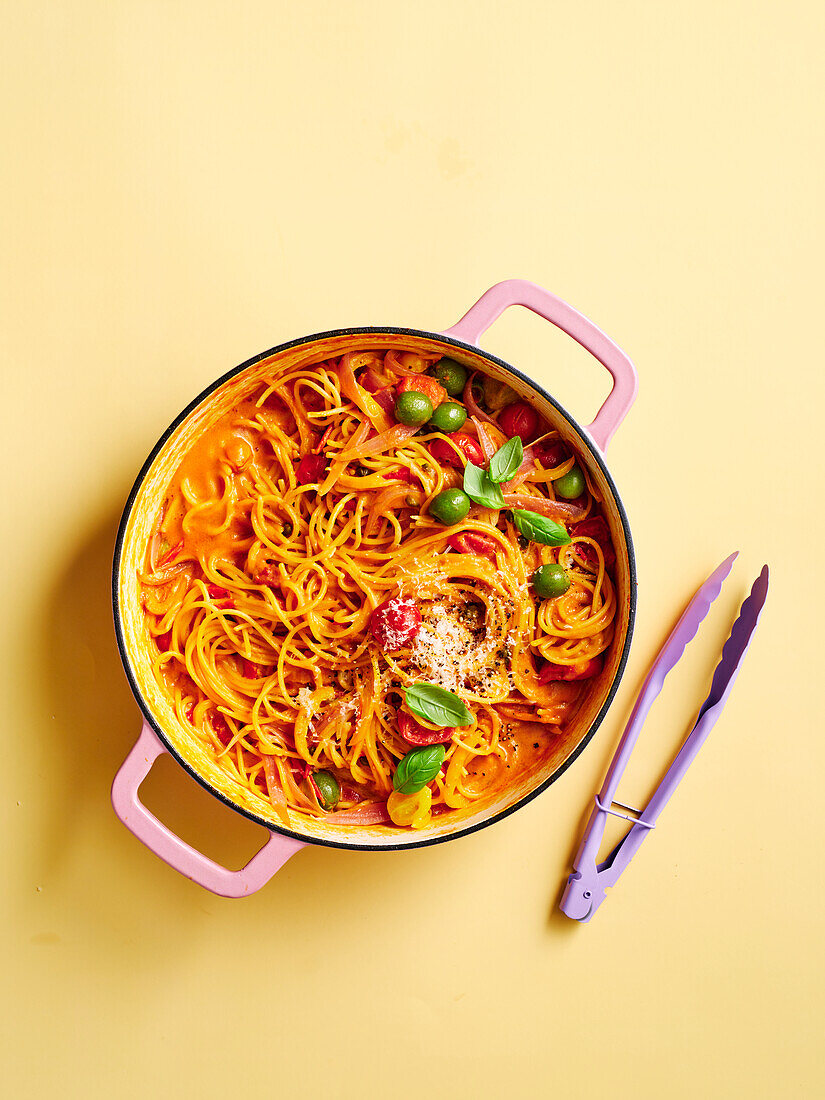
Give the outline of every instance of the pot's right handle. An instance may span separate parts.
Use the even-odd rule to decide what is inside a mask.
[[[613,388],[587,431],[603,452],[637,396],[638,380],[635,368],[624,352],[595,325],[563,300],[532,282],[514,279],[501,282],[489,289],[445,335],[476,345],[481,336],[506,308],[515,305],[525,306],[566,332],[603,364],[613,377]]]
[[[152,851],[176,870],[208,890],[226,897],[244,897],[260,889],[294,853],[305,845],[300,841],[272,832],[268,841],[244,867],[237,871],[230,871],[210,859],[183,841],[152,814],[140,800],[138,791],[157,758],[166,750],[148,723],[144,722],[139,738],[116,775],[112,788],[112,801],[116,814],[127,828]]]

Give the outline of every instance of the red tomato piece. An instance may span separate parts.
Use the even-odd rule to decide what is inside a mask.
[[[399,651],[416,636],[421,626],[421,614],[414,601],[408,598],[392,597],[386,600],[371,613],[369,626],[373,637],[384,652],[393,653]]]
[[[259,569],[255,575],[255,581],[259,584],[271,586],[280,586],[280,576],[278,572],[277,566],[269,564]]]
[[[232,733],[223,715],[219,712],[213,711],[210,716],[210,721],[213,729],[221,744],[225,746],[229,744],[232,739]]]
[[[397,717],[399,735],[412,746],[422,746],[445,743],[450,741],[455,731],[454,728],[443,728],[432,730],[422,725],[406,711],[399,711]]]
[[[323,450],[328,439],[334,430],[334,425],[331,425],[325,429],[317,445],[313,449],[313,454],[317,455],[323,452]]]
[[[304,485],[319,482],[327,470],[327,460],[325,455],[321,454],[311,454],[303,456],[298,465],[296,471],[296,478],[299,485]]]
[[[598,674],[603,666],[603,658],[600,656],[577,665],[567,666],[559,665],[547,662],[538,674],[538,681],[542,684],[558,681],[575,681],[590,678]]]
[[[323,396],[315,390],[307,386],[301,387],[301,399],[304,409],[308,411],[315,412],[322,411],[325,407],[325,400]]]
[[[414,484],[418,483],[418,479],[408,467],[402,466],[398,466],[392,473],[385,475],[388,479],[410,484]]]
[[[215,606],[221,609],[233,609],[235,606],[234,601],[229,596],[228,590],[216,584],[207,584],[207,591],[210,596],[217,601]]]
[[[483,451],[477,441],[464,433],[456,433],[451,436],[451,442],[455,444],[466,459],[476,465],[483,466],[485,462]],[[438,439],[432,441],[429,445],[430,454],[439,462],[457,468],[461,468],[462,464],[459,456],[451,445],[446,440]]]
[[[471,553],[488,558],[495,562],[498,545],[495,539],[484,535],[465,531],[451,537],[447,544],[460,553]]]
[[[310,769],[307,773],[306,777],[309,785],[320,805],[324,805],[324,799],[316,782],[313,774]]]
[[[182,540],[170,548],[157,564],[156,569],[159,569],[173,562],[181,551],[184,545]]]
[[[539,424],[539,418],[537,412],[527,402],[519,401],[504,408],[499,416],[499,426],[510,439],[518,434],[525,443],[536,436]]]
[[[549,468],[557,466],[567,459],[569,455],[563,442],[559,440],[548,440],[533,445],[533,453],[544,468]]]
[[[598,543],[602,550],[606,569],[610,569],[615,565],[616,557],[610,535],[609,529],[605,520],[602,516],[593,516],[574,525],[571,529],[571,535],[589,537]],[[583,553],[588,563],[595,568],[597,564],[597,558],[591,546],[581,545],[577,549]]]
[[[299,782],[304,780],[311,772],[312,766],[308,761],[300,760],[290,759],[290,764],[292,768],[294,777],[295,775]]]
[[[447,399],[448,395],[446,390],[437,380],[426,375],[404,376],[397,384],[397,390],[399,394],[413,390],[421,393],[428,397],[435,408]]]
[[[262,666],[245,658],[242,658],[242,675],[246,678],[253,679],[257,679],[266,675],[267,666]]]
[[[163,634],[156,636],[156,642],[159,649],[163,652],[167,651],[171,648],[172,640],[172,631],[170,630]]]

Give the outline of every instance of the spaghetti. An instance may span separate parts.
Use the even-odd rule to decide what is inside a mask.
[[[225,772],[257,799],[269,802],[285,825],[324,815],[336,823],[423,827],[435,815],[480,806],[518,776],[538,767],[564,729],[611,645],[616,607],[613,546],[596,495],[568,447],[506,386],[444,360],[391,351],[357,353],[271,375],[208,429],[186,455],[168,487],[139,577],[147,630],[158,648],[153,670],[182,723],[189,723]],[[465,468],[492,471],[497,453],[518,434],[522,461],[501,485],[498,506],[468,501],[466,515],[446,517],[438,503],[464,497]],[[465,708],[469,719],[453,726],[413,707],[408,689],[421,684]],[[524,515],[555,526],[564,537],[555,545],[525,537]],[[433,414],[424,425],[406,424],[395,418],[417,404]],[[425,765],[424,780],[399,782],[415,765]],[[460,431],[435,429],[449,416],[464,421]],[[542,597],[541,575],[558,591]]]

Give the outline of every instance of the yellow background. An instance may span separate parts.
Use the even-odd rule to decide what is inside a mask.
[[[1,1077],[5,1096],[506,1097],[821,1096],[823,999],[822,770],[822,506],[823,6],[812,3],[397,3],[21,3],[2,3],[0,86],[2,106],[3,651]],[[619,697],[588,751],[544,796],[501,824],[456,843],[399,854],[303,850],[257,896],[236,903],[211,896],[168,869],[114,819],[107,789],[140,724],[115,651],[107,595],[116,517],[145,454],[168,422],[203,385],[246,357],[307,331],[366,322],[445,328],[491,283],[513,275],[537,280],[594,318],[637,362],[641,396],[608,452],[636,537],[640,583],[637,634]],[[590,925],[568,923],[556,909],[584,811],[600,780],[647,664],[694,588],[732,548],[742,550],[732,578],[652,717],[622,795],[640,798],[694,715],[739,602],[765,559],[773,569],[766,614],[726,711],[658,827]],[[583,421],[608,388],[600,367],[534,315],[510,310],[484,344],[537,376]],[[261,832],[212,801],[167,760],[146,785],[148,804],[211,854],[239,865],[259,842]]]

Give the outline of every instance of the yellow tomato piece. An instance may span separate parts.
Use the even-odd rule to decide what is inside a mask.
[[[393,823],[399,826],[409,826],[413,828],[421,828],[429,822],[431,817],[432,793],[429,787],[425,787],[414,794],[403,794],[394,790],[390,795],[387,801],[387,808]]]

